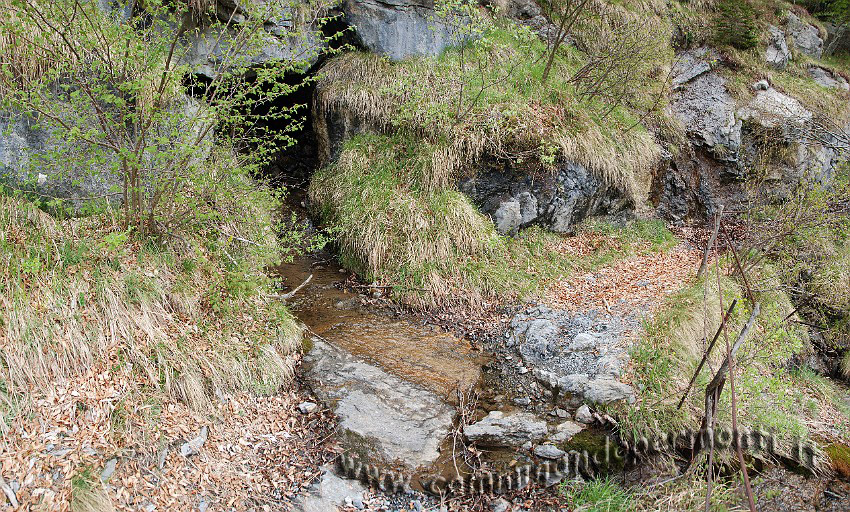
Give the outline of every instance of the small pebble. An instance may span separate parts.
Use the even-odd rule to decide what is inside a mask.
[[[588,424],[593,423],[594,419],[592,415],[588,406],[587,405],[583,405],[579,407],[575,414],[575,418],[577,422]]]
[[[564,451],[551,444],[543,444],[535,447],[533,453],[538,457],[547,459],[556,460],[561,458],[565,455]]]
[[[298,407],[299,411],[303,414],[308,414],[313,412],[318,407],[316,403],[306,401],[299,404]]]

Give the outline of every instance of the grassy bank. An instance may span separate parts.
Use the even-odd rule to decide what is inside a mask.
[[[596,231],[620,242],[577,257],[557,249],[562,236],[535,229],[525,230],[515,238],[498,235],[489,218],[480,213],[465,195],[451,188],[428,191],[428,158],[432,155],[432,147],[415,139],[401,136],[362,135],[349,140],[337,163],[317,171],[311,183],[310,195],[321,220],[338,243],[343,264],[373,282],[393,286],[398,299],[418,307],[455,304],[470,305],[498,299],[509,301],[541,292],[549,282],[575,271],[586,271],[630,254],[631,249],[649,241],[654,251],[669,248],[673,237],[660,222],[638,221],[618,227],[602,222],[589,222],[577,231]]]
[[[122,444],[147,443],[156,429],[157,415],[169,401],[181,401],[197,411],[205,411],[219,392],[275,393],[292,379],[293,354],[300,344],[300,329],[283,304],[268,296],[272,283],[263,270],[284,254],[274,216],[278,201],[270,191],[233,173],[221,176],[209,189],[194,191],[200,196],[207,194],[206,208],[195,212],[200,222],[180,232],[165,232],[155,238],[139,238],[131,231],[122,231],[109,211],[91,217],[61,220],[55,219],[22,198],[0,195],[0,327],[0,381],[3,433],[19,418],[38,406],[38,400],[54,388],[66,386],[97,369],[132,375],[132,387],[124,391],[119,407],[113,408],[112,434]],[[124,438],[122,415],[147,403],[150,423],[143,426],[138,438]]]
[[[666,84],[645,79],[619,101],[608,103],[601,97],[584,97],[572,77],[589,62],[587,55],[570,44],[557,53],[548,82],[543,80],[547,46],[537,35],[498,17],[487,24],[477,39],[434,58],[412,58],[396,63],[377,55],[353,52],[333,57],[321,70],[313,106],[321,116],[342,112],[357,119],[373,133],[348,140],[338,160],[315,173],[309,192],[325,226],[338,238],[343,263],[371,281],[393,286],[402,301],[419,306],[451,303],[479,304],[503,293],[506,299],[539,291],[546,276],[565,274],[575,263],[547,248],[555,238],[538,232],[527,232],[512,240],[498,235],[491,224],[456,188],[457,180],[475,173],[483,157],[495,158],[532,175],[553,172],[565,161],[579,163],[641,210],[645,204],[652,172],[662,150],[643,123],[656,117],[641,115],[664,104],[646,104]],[[635,77],[659,73],[673,56],[668,43],[663,41],[651,58],[642,60],[630,71]],[[663,40],[670,28],[654,15],[634,30],[652,40]],[[648,13],[619,6],[611,17],[636,17]],[[605,30],[588,26],[580,36],[590,41]]]
[[[616,105],[602,118],[607,109],[600,101],[582,101],[569,79],[585,62],[581,53],[572,46],[557,56],[549,82],[542,82],[546,45],[534,36],[517,34],[504,29],[494,29],[486,33],[487,44],[472,44],[462,52],[458,49],[450,49],[436,59],[419,58],[393,63],[380,56],[362,53],[348,53],[332,59],[323,69],[317,88],[316,107],[324,111],[336,110],[352,112],[379,131],[387,133],[399,132],[419,138],[432,146],[421,185],[431,191],[451,187],[457,178],[472,171],[472,167],[484,154],[499,155],[532,172],[550,169],[556,161],[569,160],[583,165],[605,181],[639,203],[645,199],[651,171],[660,156],[660,148],[640,122],[639,115],[625,106]],[[478,72],[464,71],[483,62]]]

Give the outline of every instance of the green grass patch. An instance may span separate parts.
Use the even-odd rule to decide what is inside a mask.
[[[612,479],[598,479],[583,483],[567,481],[561,485],[560,492],[573,507],[589,512],[623,512],[634,510],[634,505],[631,495]]]

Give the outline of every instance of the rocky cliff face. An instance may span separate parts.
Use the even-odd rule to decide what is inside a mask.
[[[759,178],[763,191],[780,199],[802,181],[827,182],[842,159],[843,139],[826,130],[818,119],[822,114],[810,110],[797,99],[777,89],[767,79],[751,82],[749,94],[734,98],[727,77],[733,72],[722,64],[722,56],[710,47],[680,52],[674,65],[672,83],[673,89],[666,113],[684,127],[688,143],[670,160],[668,169],[661,172],[653,193],[661,213],[675,220],[712,213],[721,202],[732,208],[743,205],[747,198],[745,188],[746,179]],[[823,43],[816,28],[790,13],[784,29],[771,25],[764,59],[767,64],[778,70],[784,69],[793,57],[786,40],[797,51],[816,58],[822,53]],[[842,76],[827,69],[812,65],[808,70],[814,83],[827,88],[850,89]]]
[[[434,4],[432,0],[348,0],[342,5],[349,24],[354,28],[358,43],[368,51],[384,55],[394,60],[400,60],[411,57],[439,55],[446,47],[457,44],[462,38],[457,30],[440,20],[434,13]]]
[[[108,170],[108,165],[93,170],[70,168],[66,165],[39,165],[39,157],[43,155],[75,153],[80,153],[80,161],[84,161],[84,154],[93,149],[82,145],[75,148],[64,144],[61,138],[54,135],[46,129],[37,125],[36,121],[19,113],[0,113],[0,181],[13,188],[33,191],[46,199],[57,198],[67,199],[74,208],[82,205],[84,198],[95,197],[105,199],[118,200],[116,192],[120,190],[121,180],[118,174]]]

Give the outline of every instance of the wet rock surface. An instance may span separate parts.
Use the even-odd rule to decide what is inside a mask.
[[[363,499],[367,489],[358,481],[340,478],[335,474],[330,466],[324,466],[322,476],[310,489],[308,493],[298,499],[295,504],[295,510],[299,512],[330,512],[347,505],[357,508],[363,508]]]
[[[554,427],[554,432],[549,436],[549,440],[554,443],[562,443],[566,442],[586,428],[582,425],[571,421],[566,421]]]
[[[618,380],[627,362],[627,356],[621,337],[627,325],[625,320],[615,316],[592,312],[582,314],[556,310],[540,306],[518,314],[512,319],[506,344],[517,349],[538,382],[558,395],[561,402],[575,407],[583,401],[606,403],[622,400],[634,401],[634,393],[631,387]]]
[[[306,377],[317,396],[338,415],[340,428],[344,431],[344,444],[355,453],[372,458],[377,455],[386,463],[400,462],[410,470],[435,462],[439,455],[438,447],[452,426],[454,409],[434,393],[397,377],[317,338],[313,338],[311,350],[305,355]]]

